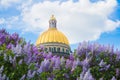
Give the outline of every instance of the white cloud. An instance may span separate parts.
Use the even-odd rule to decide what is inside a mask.
[[[5,19],[4,18],[0,18],[0,25],[5,23]]]
[[[55,15],[58,23],[57,28],[64,33],[68,38],[71,44],[72,43],[76,43],[85,40],[94,40],[98,39],[102,32],[107,32],[111,31],[117,28],[120,23],[119,21],[117,22],[115,22],[109,19],[108,17],[114,10],[114,9],[117,5],[117,1],[115,0],[111,0],[99,1],[95,3],[93,3],[88,0],[81,0],[75,3],[71,0],[64,2],[60,3],[60,1],[55,1],[51,2],[47,0],[47,1],[45,0],[44,2],[34,3],[31,5],[29,2],[28,5],[24,3],[22,6],[22,14],[21,12],[22,21],[28,26],[24,27],[24,31],[30,31],[34,32],[39,31],[40,34],[41,30],[45,30],[47,29],[49,24],[48,23],[49,17],[53,14]],[[32,2],[31,0],[29,1]]]
[[[18,3],[22,0],[0,0],[0,7],[4,7],[5,8],[9,7],[15,3]]]
[[[19,16],[10,16],[12,17],[4,18],[0,18],[0,27],[8,29],[16,30],[20,30],[24,28],[26,25],[22,22],[24,21],[21,21]]]

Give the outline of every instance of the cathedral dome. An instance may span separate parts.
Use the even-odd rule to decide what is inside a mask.
[[[54,42],[58,43],[62,43],[68,45],[69,45],[69,42],[65,35],[61,32],[55,28],[49,28],[49,29],[41,34],[36,42],[37,45],[44,43]]]
[[[54,16],[55,15],[52,15],[49,21],[49,29],[41,34],[38,39],[37,38],[36,45],[38,45],[44,43],[48,43],[52,42],[61,43],[68,45],[69,45],[69,41],[68,40],[64,34],[58,30],[57,31],[56,24],[56,20]]]
[[[49,52],[49,51],[56,54],[62,55],[66,54],[65,55],[70,53],[71,49],[70,50],[69,42],[65,35],[57,29],[56,24],[57,22],[54,16],[55,15],[52,15],[49,21],[49,26],[48,30],[42,33],[38,38],[36,42],[36,44],[37,46],[42,45],[45,47],[45,51]]]

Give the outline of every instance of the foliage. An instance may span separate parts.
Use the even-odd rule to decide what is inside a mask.
[[[16,33],[11,34],[7,33],[5,29],[1,29],[0,32],[0,80],[119,80],[120,78],[120,51],[116,50],[116,52],[113,47],[114,46],[106,46],[95,43],[84,42],[80,43],[74,54],[70,54],[68,58],[66,58],[63,56],[61,57],[56,55],[52,55],[52,53],[50,52],[46,53],[43,46],[37,47],[29,42],[24,42],[26,41],[22,38]]]

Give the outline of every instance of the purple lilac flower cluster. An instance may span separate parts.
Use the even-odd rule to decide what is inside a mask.
[[[80,80],[119,80],[120,78],[120,76],[117,75],[120,75],[120,50],[119,52],[117,48],[115,51],[114,47],[109,45],[107,46],[102,45],[97,43],[83,42],[81,43],[80,43],[77,50],[75,55],[79,56],[79,58],[82,62],[82,73],[80,75]],[[87,76],[85,79],[86,74]]]
[[[84,42],[79,44],[77,51],[73,54],[71,53],[66,59],[64,56],[52,55],[52,53],[50,52],[46,53],[44,50],[44,46],[37,47],[29,42],[25,42],[25,41],[22,37],[21,39],[17,33],[11,34],[7,33],[5,29],[1,29],[0,32],[0,80],[45,80],[119,80],[120,78],[120,51],[116,50],[115,52],[112,46],[106,46],[95,43],[92,44],[88,42]]]

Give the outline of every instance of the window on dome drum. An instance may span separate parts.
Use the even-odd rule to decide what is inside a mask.
[[[50,46],[49,49],[50,53],[52,51]]]
[[[56,47],[54,47],[54,52],[56,52]]]
[[[66,48],[66,53],[68,53],[68,50]]]
[[[54,52],[54,48],[52,48],[52,52]]]
[[[60,52],[60,48],[57,48],[57,52]]]
[[[63,47],[62,52],[64,52],[64,48]]]

